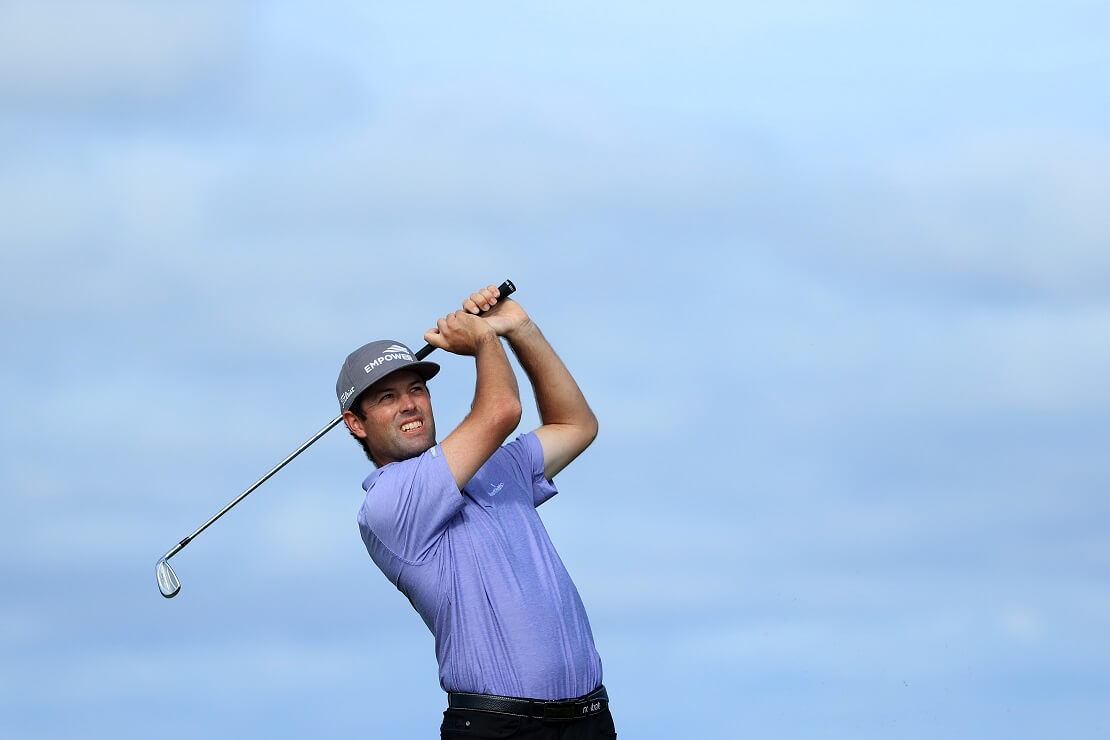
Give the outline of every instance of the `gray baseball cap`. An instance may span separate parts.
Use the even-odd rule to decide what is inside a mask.
[[[340,371],[336,386],[337,397],[342,411],[349,410],[358,396],[377,381],[394,372],[405,369],[415,371],[425,380],[429,380],[439,372],[440,366],[436,363],[416,360],[413,352],[405,345],[392,340],[379,340],[365,345],[351,353],[346,359]]]

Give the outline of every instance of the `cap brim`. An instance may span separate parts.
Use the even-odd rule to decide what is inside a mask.
[[[413,370],[422,376],[424,380],[429,380],[438,374],[441,368],[437,363],[425,361],[417,361],[406,366],[398,370]]]

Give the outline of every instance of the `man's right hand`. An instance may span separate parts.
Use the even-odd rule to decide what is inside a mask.
[[[498,342],[496,331],[488,322],[465,310],[458,310],[438,320],[436,328],[428,330],[424,336],[425,341],[434,347],[459,355],[476,356],[482,344],[489,341]]]

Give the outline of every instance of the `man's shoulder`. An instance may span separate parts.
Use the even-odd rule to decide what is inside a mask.
[[[366,493],[358,514],[360,527],[375,534],[394,552],[410,560],[416,558],[422,550],[413,548],[427,544],[426,536],[439,531],[464,503],[461,495],[439,449],[433,448],[418,456],[408,460],[391,463],[371,473],[364,483]]]
[[[366,477],[362,484],[365,491],[369,492],[373,487],[391,487],[401,485],[410,485],[418,476],[430,473],[435,466],[434,461],[438,460],[445,464],[441,450],[437,444],[420,454],[405,460],[392,462],[373,471]]]

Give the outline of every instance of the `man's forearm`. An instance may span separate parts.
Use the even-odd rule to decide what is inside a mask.
[[[545,425],[566,425],[579,427],[588,432],[591,440],[596,433],[597,421],[576,381],[535,323],[529,322],[506,337],[513,351],[532,384],[541,421]]]
[[[491,413],[495,415],[507,408],[519,407],[519,390],[516,378],[505,354],[504,350],[496,336],[492,336],[489,340],[481,345],[475,355],[476,373],[476,381],[475,394],[471,414],[480,413]]]
[[[459,489],[464,488],[476,472],[496,450],[519,423],[521,411],[517,381],[499,339],[491,333],[488,338],[481,341],[474,352],[477,379],[471,411],[460,424],[441,444],[445,458]]]

